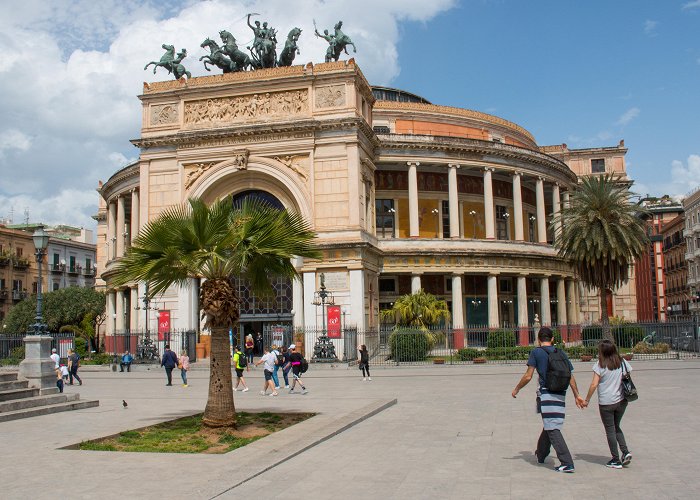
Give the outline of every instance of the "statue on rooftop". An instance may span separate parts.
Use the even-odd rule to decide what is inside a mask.
[[[268,26],[268,22],[263,22],[261,27],[260,21],[255,21],[255,26],[251,25],[250,21],[250,17],[259,14],[251,13],[247,15],[247,24],[253,30],[254,36],[254,40],[252,46],[248,48],[251,53],[254,66],[258,68],[272,68],[276,66],[277,60],[276,46],[277,42],[276,35],[277,31],[273,28]]]
[[[149,62],[144,68],[145,71],[150,65],[154,65],[153,73],[155,74],[158,67],[163,67],[168,70],[169,73],[173,73],[175,79],[179,79],[185,75],[189,78],[192,76],[180,62],[187,56],[187,50],[183,48],[176,56],[175,53],[175,49],[173,45],[163,44],[161,47],[167,51],[161,58],[159,62],[153,61]]]
[[[315,35],[324,39],[329,43],[329,47],[327,50],[325,61],[329,62],[332,60],[337,61],[343,51],[349,55],[347,51],[347,46],[350,45],[353,47],[353,52],[356,52],[356,48],[350,37],[343,33],[342,29],[342,21],[339,21],[334,27],[334,34],[330,35],[327,30],[324,30],[324,34],[322,36],[317,30],[315,21],[314,19]]]

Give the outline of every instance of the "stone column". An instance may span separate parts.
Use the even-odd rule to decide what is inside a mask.
[[[570,341],[580,340],[577,334],[579,330],[576,319],[576,312],[577,307],[575,295],[575,282],[571,279],[566,279],[567,319],[570,326],[568,327]]]
[[[417,171],[417,167],[421,164],[418,162],[407,162],[409,167],[408,176],[409,215],[409,236],[412,238],[419,238],[419,226],[418,203]]]
[[[484,169],[484,209],[485,231],[485,235],[486,239],[495,239],[495,219],[493,195],[492,182],[492,173],[494,169],[488,167]]]
[[[527,301],[527,291],[526,276],[517,276],[517,302],[519,335],[519,345],[525,346],[529,344],[529,323]]]
[[[116,309],[115,305],[116,299],[114,290],[106,293],[107,297],[106,312],[107,317],[105,327],[106,335],[114,335],[115,325],[114,318],[115,320]]]
[[[459,219],[459,198],[458,193],[457,170],[460,166],[456,164],[449,164],[448,183],[449,207],[450,238],[457,239],[460,237]]]
[[[349,326],[356,326],[358,329],[365,330],[365,280],[364,269],[349,270],[350,290],[349,316],[345,318],[345,323]]]
[[[130,315],[130,328],[131,332],[139,330],[139,316],[134,308],[141,305],[138,300],[138,286],[130,288],[131,303],[132,311]]]
[[[550,301],[549,280],[548,276],[541,279],[541,283],[540,288],[541,288],[540,307],[540,318],[542,326],[551,326]]]
[[[138,235],[140,228],[140,211],[139,191],[135,188],[132,192],[131,215],[131,242],[133,242]]]
[[[560,237],[561,225],[557,218],[561,210],[560,193],[560,188],[558,184],[554,182],[553,187],[553,193],[552,197],[553,201],[553,210],[554,230],[554,240],[556,241],[557,238]]]
[[[411,279],[411,293],[414,294],[418,293],[421,289],[421,275],[419,274],[412,274]]]
[[[293,327],[296,329],[304,327],[304,312],[305,308],[304,293],[304,282],[302,277],[301,279],[295,278],[293,281],[293,291],[292,308],[294,312],[293,321]],[[293,261],[294,265],[298,272],[303,264],[303,258],[295,258]]]
[[[564,342],[568,342],[568,321],[566,303],[565,282],[563,278],[557,278],[557,320],[560,327],[560,331]]]
[[[536,182],[536,201],[537,221],[538,243],[547,243],[546,222],[544,191],[544,182],[542,177],[539,177]]]
[[[56,381],[55,362],[50,358],[51,352],[51,344],[52,338],[49,336],[43,336],[29,335],[24,337],[25,349],[25,359],[19,363],[19,376],[29,380],[29,387],[40,388],[40,395],[54,394],[59,392],[56,386]]]
[[[121,257],[124,255],[125,241],[125,199],[123,196],[119,196],[117,200],[116,229],[116,257]]]
[[[513,190],[514,212],[515,240],[518,241],[523,241],[524,239],[523,214],[521,180],[521,173],[516,171],[513,175]]]
[[[487,281],[488,303],[488,316],[489,328],[498,328],[500,325],[498,303],[498,297],[497,276],[489,274]]]
[[[107,206],[107,231],[106,235],[107,251],[107,260],[113,260],[116,256],[116,249],[115,245],[116,241],[116,229],[117,225],[116,214],[116,204],[113,202],[109,202]]]
[[[463,296],[463,280],[461,274],[453,274],[451,278],[452,280],[452,323],[454,329],[460,329],[464,327]]]
[[[562,193],[563,201],[563,208],[567,208],[570,206],[569,202],[570,198],[569,195],[569,191],[567,190]]]
[[[122,290],[117,290],[115,294],[116,298],[115,303],[115,311],[116,317],[115,328],[116,332],[122,332],[126,329],[125,324],[125,317],[124,296]]]

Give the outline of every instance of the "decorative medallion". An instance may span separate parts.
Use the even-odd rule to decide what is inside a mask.
[[[340,107],[344,105],[346,101],[345,96],[345,85],[335,85],[316,88],[315,93],[315,107],[319,109],[322,108],[327,108]]]
[[[151,117],[150,126],[156,126],[170,124],[178,122],[178,106],[175,102],[171,104],[155,105],[151,107]]]

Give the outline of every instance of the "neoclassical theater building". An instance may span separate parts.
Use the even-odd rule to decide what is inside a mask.
[[[315,301],[324,273],[324,283],[343,312],[343,323],[361,328],[378,327],[381,309],[390,307],[399,296],[423,289],[448,301],[454,327],[548,324],[577,324],[582,321],[582,293],[572,269],[557,256],[548,226],[552,215],[565,204],[580,175],[617,171],[624,173],[624,146],[572,151],[565,146],[541,147],[526,129],[505,119],[475,111],[432,104],[410,92],[370,86],[357,65],[352,60],[144,84],[141,136],[131,142],[141,150],[138,161],[118,171],[98,189],[101,197],[98,218],[98,271],[108,295],[106,333],[147,328],[143,303],[144,283],[118,289],[110,284],[110,271],[142,227],[166,208],[195,196],[211,202],[218,198],[256,196],[303,214],[312,224],[323,252],[321,260],[299,260],[295,263],[302,280],[275,280],[276,299],[261,301],[250,294],[245,283],[240,283],[243,328],[265,329],[274,324],[322,328],[324,307]],[[174,289],[150,302],[150,309],[169,310],[172,328],[199,329],[197,279],[189,287]]]

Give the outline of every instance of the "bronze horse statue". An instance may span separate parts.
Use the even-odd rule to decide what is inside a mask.
[[[334,27],[335,33],[335,48],[334,58],[336,62],[338,60],[343,50],[349,55],[346,47],[350,44],[353,48],[353,52],[356,52],[356,48],[354,44],[350,38],[345,34],[341,30],[343,22],[339,21]]]
[[[302,30],[296,27],[289,32],[286,40],[284,48],[281,52],[277,65],[280,66],[290,66],[292,65],[296,55],[300,53],[297,43]]]
[[[223,43],[221,50],[224,54],[230,58],[234,65],[233,71],[243,71],[254,66],[250,57],[244,52],[239,49],[234,36],[229,32],[225,30],[221,30],[219,33]]]
[[[207,72],[212,70],[206,65],[208,63],[221,69],[226,73],[236,71],[236,66],[232,60],[227,57],[217,43],[213,40],[208,38],[199,45],[203,48],[209,48],[211,54],[200,57],[200,61],[204,60],[204,65]]]
[[[173,73],[175,79],[179,79],[185,75],[189,78],[192,76],[180,62],[187,56],[187,50],[183,48],[181,52],[179,52],[175,58],[175,49],[173,45],[163,44],[161,47],[167,51],[161,58],[159,62],[153,61],[149,62],[144,68],[145,71],[150,65],[154,65],[153,73],[155,74],[158,67],[163,67],[168,70],[169,73]]]

